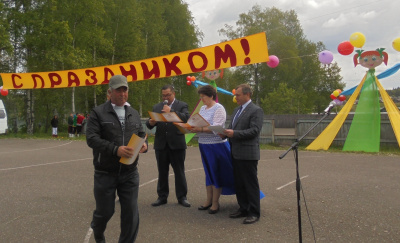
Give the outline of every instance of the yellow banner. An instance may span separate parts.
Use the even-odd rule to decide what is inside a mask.
[[[4,89],[28,89],[51,88],[80,87],[94,85],[108,84],[110,78],[114,75],[121,74],[127,77],[129,82],[147,80],[159,78],[169,77],[205,71],[265,62],[269,61],[266,36],[263,32],[257,34],[201,48],[191,50],[169,55],[131,62],[106,66],[81,69],[61,71],[29,73],[0,73]]]

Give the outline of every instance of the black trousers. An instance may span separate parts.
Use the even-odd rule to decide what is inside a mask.
[[[248,216],[253,216],[260,217],[260,192],[258,179],[257,174],[257,170],[258,160],[241,160],[233,159],[233,167],[235,187],[237,200],[241,211],[246,212]]]
[[[121,243],[131,243],[135,241],[137,236],[139,225],[139,216],[137,200],[138,200],[139,178],[138,170],[120,175],[112,175],[100,172],[95,172],[94,177],[94,195],[96,202],[96,208],[93,214],[93,219],[91,223],[91,227],[96,241],[101,242],[104,238],[104,232],[108,222],[114,214],[115,206],[115,196],[117,191],[121,207],[121,231],[119,241]]]
[[[162,150],[155,150],[156,157],[158,169],[158,175],[157,194],[160,199],[167,199],[169,194],[169,166],[171,165],[173,169],[175,176],[175,184],[176,196],[178,200],[186,199],[187,193],[187,183],[185,175],[185,170],[184,163],[186,155],[186,149],[174,150],[167,148]]]

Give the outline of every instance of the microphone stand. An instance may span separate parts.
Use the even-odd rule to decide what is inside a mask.
[[[328,106],[324,115],[319,121],[314,124],[309,129],[304,135],[297,139],[295,141],[286,152],[285,152],[279,156],[279,159],[283,159],[287,154],[290,150],[294,150],[295,152],[296,176],[296,184],[297,198],[298,218],[299,242],[302,243],[302,234],[301,217],[300,196],[301,183],[299,175],[298,156],[298,146],[300,141],[310,132],[323,120],[330,114],[330,109],[334,107],[329,108]]]

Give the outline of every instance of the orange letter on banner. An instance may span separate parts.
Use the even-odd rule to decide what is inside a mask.
[[[78,87],[80,86],[80,81],[78,76],[77,76],[74,72],[72,76],[72,72],[69,72],[68,75],[68,87],[71,87],[74,82],[75,84],[75,86]]]
[[[146,63],[142,62],[141,61],[141,65],[143,70],[144,79],[150,79],[153,74],[155,78],[159,78],[160,76],[160,70],[157,62],[153,60],[152,62],[153,66],[153,69],[150,71],[147,66]]]
[[[166,77],[172,76],[171,75],[172,71],[175,71],[176,75],[181,75],[182,73],[182,72],[177,66],[180,60],[180,57],[178,56],[174,56],[171,63],[169,62],[167,58],[163,58],[164,66],[165,64],[166,73]]]
[[[96,73],[92,70],[85,70],[85,74],[92,80],[94,81],[92,82],[90,82],[89,79],[86,79],[85,82],[86,85],[96,85],[98,81],[96,77]],[[74,73],[71,73],[71,77],[72,75],[73,74],[78,78],[76,74]]]
[[[41,88],[45,87],[44,86],[44,81],[42,77],[40,75],[36,74],[32,74],[31,76],[34,82],[34,88],[33,86],[34,90],[37,86],[37,82],[36,79],[39,78],[42,84]]]
[[[54,88],[54,86],[59,85],[62,83],[62,79],[60,75],[56,73],[49,73],[49,75],[48,75],[50,80],[51,86],[51,88]],[[57,80],[54,79],[56,78]]]
[[[16,74],[14,74],[13,73],[12,78],[13,87],[17,89],[20,88],[22,88],[23,84],[21,82],[21,85],[17,85],[16,82],[15,78],[18,77],[20,80],[21,78],[22,77]]]
[[[206,69],[208,62],[207,58],[205,54],[201,52],[191,52],[188,57],[188,61],[192,72],[200,72]],[[194,56],[199,56],[203,61],[203,66],[199,68],[196,68],[194,65],[193,60]]]
[[[237,63],[235,51],[233,49],[229,44],[226,44],[225,47],[225,52],[218,46],[216,46],[214,50],[215,54],[215,69],[219,69],[219,68],[221,64],[221,59],[226,63],[228,60],[229,59],[231,60],[230,64],[233,68],[234,65],[235,67]]]
[[[119,66],[121,71],[121,74],[128,78],[128,76],[132,76],[132,81],[136,81],[137,79],[137,72],[135,66],[131,64],[130,66],[130,70],[128,71],[125,70],[123,66]]]

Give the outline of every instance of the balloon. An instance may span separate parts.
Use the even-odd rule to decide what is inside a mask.
[[[323,64],[330,64],[333,60],[333,55],[330,51],[324,50],[326,51],[323,51],[319,53],[319,57],[318,57],[320,62]]]
[[[338,99],[341,101],[342,101],[346,100],[346,96],[342,95],[339,95]]]
[[[269,56],[269,62],[268,60],[267,64],[270,68],[274,68],[278,66],[279,62],[279,58],[277,56],[273,55]]]
[[[189,76],[187,76],[186,79],[187,81],[191,81],[191,77]]]
[[[340,91],[336,90],[335,91],[334,90],[332,94],[336,97],[338,97],[340,93],[338,92]]]
[[[236,91],[234,88],[232,91],[233,96],[234,94],[235,96]]]
[[[398,38],[397,38],[393,41],[392,45],[395,50],[400,52],[400,37]]]
[[[366,38],[365,37],[362,33],[358,32],[353,33],[350,37],[350,42],[353,46],[354,47],[361,48],[365,43]]]
[[[193,81],[197,80],[196,79],[196,77],[195,76],[191,76],[190,80]]]
[[[192,82],[188,80],[186,83],[189,87],[192,83]]]
[[[2,94],[0,95],[7,96],[8,95],[8,91],[9,90],[5,89],[2,88],[0,92]]]
[[[233,103],[237,103],[236,96],[234,96],[233,99]]]
[[[354,47],[349,41],[345,41],[341,43],[338,46],[338,52],[343,55],[349,55],[354,51]]]
[[[343,104],[343,101],[337,100],[339,99],[334,99],[333,101],[336,105],[340,105],[339,106]]]
[[[331,99],[334,100],[336,99],[336,96],[332,93],[330,96]]]

